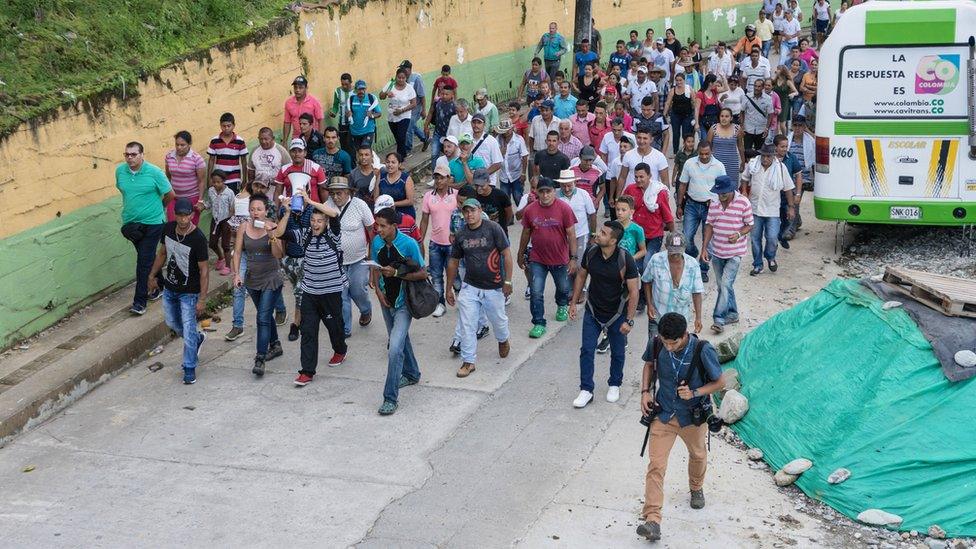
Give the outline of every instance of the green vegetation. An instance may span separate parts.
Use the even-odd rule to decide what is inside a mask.
[[[86,99],[94,109],[107,95],[120,94],[124,84],[128,97],[136,91],[138,79],[150,76],[174,61],[203,52],[220,43],[261,39],[270,33],[291,31],[294,15],[284,10],[287,0],[3,0],[0,4],[0,136],[9,134],[21,123],[46,114],[60,106]]]

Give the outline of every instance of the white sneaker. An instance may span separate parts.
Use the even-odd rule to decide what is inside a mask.
[[[606,398],[607,402],[614,403],[618,401],[620,396],[620,391],[619,387],[615,386],[610,386],[607,393]]]
[[[581,390],[578,396],[573,402],[573,406],[576,408],[583,408],[589,404],[593,399],[593,395],[590,391]]]
[[[439,317],[443,316],[445,313],[445,308],[442,304],[438,304],[435,310],[432,314],[432,316],[436,318]]]

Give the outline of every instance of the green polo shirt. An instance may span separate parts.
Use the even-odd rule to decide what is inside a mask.
[[[450,160],[448,165],[455,183],[463,186],[465,181],[464,167],[459,157]],[[487,168],[485,162],[482,158],[471,156],[468,161],[468,166],[471,171],[482,168]]]
[[[135,222],[150,225],[161,224],[165,223],[165,211],[162,201],[162,197],[173,189],[161,168],[144,161],[138,172],[133,173],[125,162],[121,164],[116,168],[116,186],[123,198],[122,220],[123,224]]]

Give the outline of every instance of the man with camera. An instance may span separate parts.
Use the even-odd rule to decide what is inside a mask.
[[[645,482],[645,502],[642,512],[643,523],[637,528],[637,533],[652,541],[661,539],[661,511],[664,498],[663,487],[670,452],[676,437],[680,437],[689,451],[688,469],[691,507],[698,510],[705,506],[703,486],[707,462],[706,442],[708,430],[714,423],[715,430],[722,426],[717,417],[712,417],[711,394],[721,389],[724,385],[716,351],[709,343],[688,332],[687,321],[683,315],[672,312],[662,316],[658,323],[659,339],[653,346],[652,360],[645,361],[641,386],[642,423],[649,428],[649,461]]]

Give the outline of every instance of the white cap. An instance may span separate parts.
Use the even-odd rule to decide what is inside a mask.
[[[306,149],[305,141],[301,138],[293,138],[290,143],[289,150],[299,149],[304,150]]]
[[[384,194],[377,197],[374,203],[374,213],[378,213],[380,210],[388,208],[393,208],[395,202],[392,196]]]

